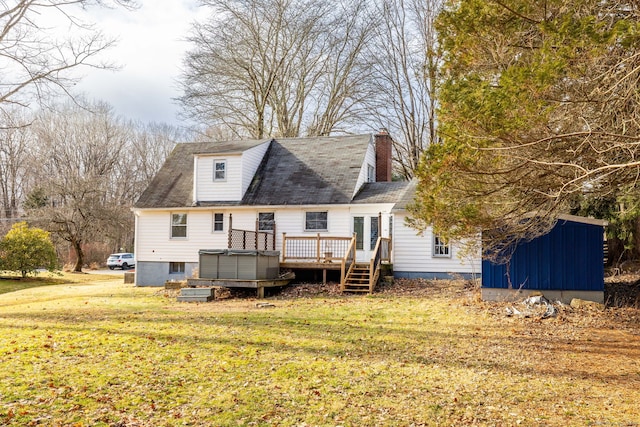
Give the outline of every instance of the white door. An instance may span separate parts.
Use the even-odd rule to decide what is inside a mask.
[[[370,261],[374,249],[379,235],[379,219],[377,215],[362,215],[352,217],[352,233],[356,233],[356,262],[366,262]]]

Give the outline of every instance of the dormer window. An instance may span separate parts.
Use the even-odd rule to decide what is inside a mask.
[[[214,160],[213,181],[225,181],[226,179],[226,160]]]
[[[375,182],[375,170],[373,166],[371,165],[367,165],[367,182],[372,183],[370,182]]]

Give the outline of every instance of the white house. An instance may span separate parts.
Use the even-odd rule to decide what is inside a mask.
[[[136,285],[141,286],[159,286],[171,279],[178,280],[196,275],[200,250],[232,248],[269,249],[280,251],[281,267],[294,268],[339,269],[352,240],[355,262],[368,262],[374,256],[378,239],[392,242],[388,256],[395,277],[447,278],[453,275],[466,277],[480,273],[481,257],[459,258],[459,246],[442,241],[429,230],[421,236],[405,225],[407,203],[413,198],[414,182],[391,182],[391,159],[392,141],[387,133],[375,135],[274,139],[178,144],[135,205],[136,237]]]

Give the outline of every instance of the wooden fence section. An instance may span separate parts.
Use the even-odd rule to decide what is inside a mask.
[[[282,255],[282,262],[298,262],[327,263],[337,261],[342,262],[346,255],[353,237],[340,237],[322,236],[318,234],[315,236],[303,236],[289,237],[283,232]]]

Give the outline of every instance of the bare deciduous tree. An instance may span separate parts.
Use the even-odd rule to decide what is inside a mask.
[[[28,177],[31,170],[31,136],[29,127],[31,119],[27,117],[16,109],[0,111],[1,124],[0,131],[0,205],[2,218],[10,221],[18,217],[20,204],[24,195],[25,190],[28,186]]]
[[[108,68],[109,64],[92,61],[98,54],[114,44],[114,40],[108,38],[88,23],[82,21],[78,13],[80,9],[94,5],[103,6],[122,5],[126,7],[135,7],[134,0],[11,0],[2,2],[3,8],[0,12],[0,68],[2,72],[0,79],[0,108],[9,105],[17,105],[26,106],[35,101],[44,101],[51,93],[69,93],[70,88],[78,80],[72,71],[83,65]],[[57,27],[50,22],[56,22],[65,28]]]
[[[381,20],[376,27],[376,37],[370,48],[373,61],[371,66],[375,71],[375,80],[377,99],[376,117],[381,127],[386,127],[394,138],[395,162],[399,173],[406,178],[413,177],[423,152],[431,143],[436,142],[436,90],[440,62],[435,27],[435,20],[442,6],[441,0],[384,0],[379,4]]]
[[[70,243],[76,254],[75,271],[81,271],[84,261],[83,243],[103,237],[110,232],[133,225],[129,207],[117,204],[122,186],[115,178],[114,171],[126,153],[128,135],[114,116],[109,106],[102,104],[94,105],[91,112],[72,104],[66,104],[62,114],[43,113],[34,125],[34,130],[37,140],[37,156],[40,160],[39,169],[39,182],[47,199],[47,203],[31,212],[30,216],[44,228]]]
[[[364,111],[361,101],[367,97],[365,74],[370,71],[363,64],[364,47],[370,33],[370,27],[367,23],[367,12],[363,2],[319,2],[311,0],[207,0],[202,3],[212,8],[214,15],[208,22],[195,25],[190,39],[194,47],[187,57],[182,82],[184,94],[180,99],[186,116],[209,126],[228,127],[237,137],[298,136],[305,131],[310,134],[327,134]]]

